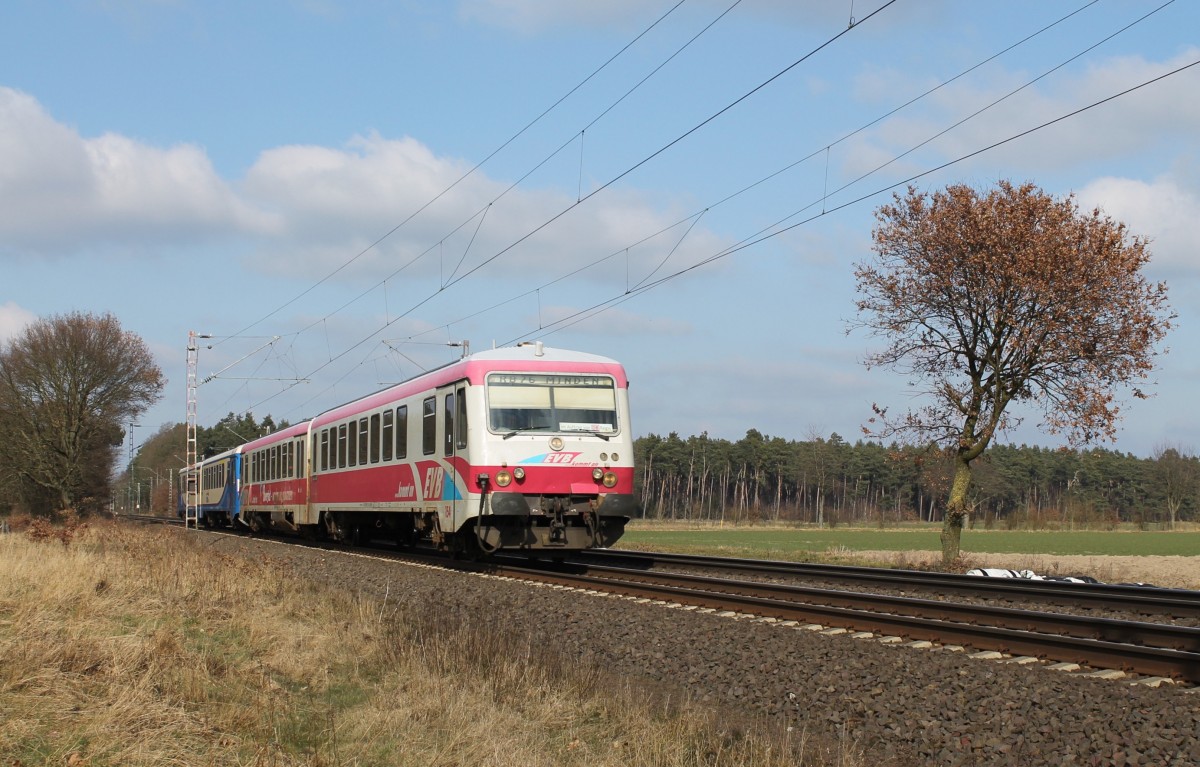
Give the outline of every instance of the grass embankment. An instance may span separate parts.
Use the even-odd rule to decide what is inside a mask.
[[[812,528],[781,526],[680,527],[637,522],[629,526],[619,545],[628,547],[663,545],[699,549],[727,548],[738,556],[776,558],[830,551],[940,551],[940,526],[927,525],[917,528]],[[964,530],[961,547],[965,553],[1010,553],[1079,556],[1200,556],[1200,531],[1138,531]]]
[[[856,764],[846,753],[797,760],[801,744],[775,739],[759,729],[737,729],[686,703],[655,703],[613,675],[567,662],[550,648],[528,646],[493,633],[500,616],[481,616],[478,625],[455,625],[439,619],[434,608],[419,616],[400,613],[383,599],[339,591],[287,576],[269,562],[213,554],[196,534],[100,524],[69,540],[35,540],[23,532],[0,536],[0,763],[7,767],[35,765],[521,765],[711,765]]]

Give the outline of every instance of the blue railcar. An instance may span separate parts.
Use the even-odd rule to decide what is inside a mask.
[[[177,509],[180,518],[185,517],[188,487],[193,487],[196,494],[197,522],[206,527],[228,527],[239,518],[241,508],[239,488],[242,456],[240,447],[202,460],[190,469],[181,470],[180,492],[177,501]],[[193,481],[189,486],[189,474]]]

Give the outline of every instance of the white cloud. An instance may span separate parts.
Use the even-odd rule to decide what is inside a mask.
[[[10,301],[0,305],[0,342],[5,342],[19,335],[26,327],[37,319],[35,314]]]
[[[1137,55],[1098,60],[1078,70],[1062,70],[1003,99],[1052,64],[1031,65],[1029,70],[984,70],[944,87],[848,143],[846,176],[853,177],[929,139],[963,119],[971,117],[931,143],[919,154],[910,156],[896,166],[895,173],[908,173],[968,154],[1105,99],[1194,61],[1200,51],[1194,46],[1164,61],[1153,61]],[[1008,177],[1043,176],[1052,171],[1114,161],[1158,147],[1168,151],[1182,137],[1193,137],[1200,128],[1200,103],[1189,96],[1200,87],[1200,69],[1191,68],[985,153],[971,163],[988,168],[1003,167]],[[880,94],[895,94],[888,102],[898,102],[916,95],[934,83],[920,82],[900,72],[872,69],[856,78],[856,95],[881,110]],[[971,114],[999,100],[997,104],[972,118]]]
[[[1136,179],[1108,177],[1098,179],[1080,190],[1077,195],[1081,208],[1099,207],[1108,215],[1128,225],[1132,233],[1151,238],[1152,264],[1172,270],[1196,271],[1200,266],[1196,258],[1196,243],[1200,241],[1200,197],[1195,189],[1187,189],[1169,174],[1148,182]]]
[[[509,277],[530,288],[630,247],[630,276],[636,282],[667,258],[660,277],[718,252],[727,243],[701,227],[695,227],[676,248],[688,225],[682,224],[640,245],[638,241],[676,224],[682,214],[655,208],[635,192],[609,188],[572,211],[576,199],[564,192],[543,189],[506,191],[508,184],[489,178],[482,169],[459,181],[471,167],[460,161],[438,157],[414,138],[390,139],[372,134],[355,138],[340,150],[316,146],[288,146],[264,152],[248,173],[244,187],[248,200],[277,213],[281,222],[278,233],[260,242],[261,249],[251,257],[255,270],[319,278],[361,253],[350,273],[363,280],[381,280],[409,263],[404,276],[438,277],[444,283],[496,259],[486,270],[491,279]],[[623,255],[620,268],[598,265],[586,278],[616,285],[627,278]]]
[[[202,149],[187,144],[162,150],[113,133],[89,139],[53,119],[33,97],[16,90],[0,87],[0,206],[6,213],[0,220],[0,253],[55,254],[113,246],[132,247],[149,251],[162,244],[187,242],[265,226],[264,217],[247,209],[216,174]]]
[[[353,267],[337,277],[368,284],[394,274],[403,263],[415,262],[406,274],[451,280],[502,254],[487,272],[490,278],[514,277],[528,288],[533,273],[535,285],[630,247],[628,274],[636,282],[670,256],[658,277],[718,252],[726,243],[699,225],[680,242],[686,223],[635,247],[636,242],[676,223],[683,214],[652,205],[635,192],[612,187],[572,211],[575,195],[558,190],[514,189],[479,170],[455,184],[472,167],[464,161],[437,156],[416,138],[389,139],[373,133],[353,138],[343,147],[285,146],[263,151],[242,182],[234,185],[219,177],[201,147],[184,144],[163,150],[113,133],[89,139],[53,119],[35,99],[18,91],[0,87],[0,240],[0,254],[61,255],[116,248],[148,253],[222,239],[252,243],[251,267],[267,275],[320,279],[361,252]],[[624,284],[627,266],[617,269],[600,266],[584,275],[591,283]],[[434,200],[408,224],[396,226]]]

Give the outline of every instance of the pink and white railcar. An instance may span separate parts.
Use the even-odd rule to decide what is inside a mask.
[[[607,546],[618,540],[635,509],[633,447],[626,373],[617,361],[595,355],[548,348],[538,343],[478,353],[243,446],[242,521],[251,526],[280,528],[352,542],[367,538],[393,537],[403,544],[425,539],[442,549],[465,552],[513,550],[549,552]]]

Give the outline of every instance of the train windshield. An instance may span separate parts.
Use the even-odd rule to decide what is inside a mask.
[[[595,375],[523,373],[493,373],[488,376],[487,382],[490,430],[508,435],[518,432],[583,432],[599,434],[614,434],[618,428],[615,385],[612,377]]]

